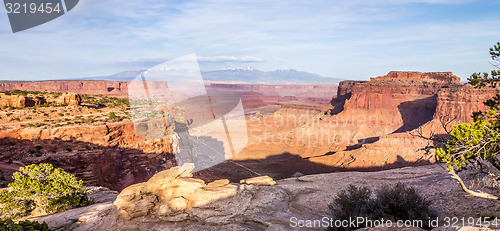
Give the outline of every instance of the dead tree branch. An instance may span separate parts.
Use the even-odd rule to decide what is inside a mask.
[[[500,200],[500,198],[497,196],[485,192],[479,191],[474,191],[467,188],[462,179],[458,176],[453,169],[449,172],[449,173],[453,179],[457,180],[461,187],[463,191],[467,193],[472,196],[483,198],[496,200]]]

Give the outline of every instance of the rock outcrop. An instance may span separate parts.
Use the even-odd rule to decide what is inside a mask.
[[[53,230],[118,230],[122,231],[135,230],[280,230],[301,230],[294,221],[317,220],[332,216],[328,206],[339,192],[351,184],[358,186],[366,186],[374,190],[387,185],[393,185],[400,181],[415,188],[419,194],[431,201],[431,206],[436,209],[441,221],[446,217],[470,217],[479,218],[482,211],[500,211],[500,204],[493,200],[486,200],[474,197],[466,197],[466,193],[461,191],[460,187],[447,173],[440,164],[420,167],[410,167],[377,172],[344,172],[304,176],[279,180],[275,186],[240,185],[232,185],[237,188],[235,195],[214,200],[207,204],[189,208],[181,212],[161,216],[144,211],[155,211],[147,209],[152,206],[150,202],[141,204],[130,203],[117,206],[133,197],[125,197],[130,194],[139,201],[145,200],[155,201],[149,197],[159,197],[143,189],[139,190],[122,191],[115,202],[109,201],[52,215],[32,219],[40,222],[45,221]],[[129,220],[120,215],[122,206],[127,207],[127,213],[132,212],[136,217]],[[171,178],[167,177],[152,181],[165,183]],[[183,199],[179,199],[173,206],[184,205]],[[210,184],[203,187],[194,186],[207,192]],[[177,171],[175,175],[179,175],[178,179],[183,178],[182,174]],[[145,183],[138,188],[148,187],[149,183]],[[213,187],[218,188],[226,182],[222,182]],[[158,198],[154,205],[162,204]],[[324,228],[316,226],[314,230]],[[309,230],[307,226],[301,229]],[[161,189],[158,185],[153,187]]]
[[[240,181],[240,184],[259,185],[263,185],[272,186],[276,184],[276,183],[271,177],[267,176],[258,176],[260,177],[255,177],[247,179],[244,179]]]
[[[47,101],[43,98],[39,97],[30,97],[19,95],[7,95],[3,93],[0,93],[0,107],[9,107],[22,108],[35,106],[40,105],[45,103]]]
[[[2,93],[0,93],[0,107],[11,107],[22,108],[26,107],[26,99],[24,96],[16,95],[6,95]]]
[[[82,97],[78,94],[74,93],[63,93],[58,99],[58,104],[61,105],[78,106],[80,105],[82,101]]]
[[[119,216],[126,219],[130,219],[153,214],[157,216],[178,216],[184,213],[186,209],[206,205],[214,201],[233,196],[237,193],[238,186],[230,184],[228,180],[219,180],[206,184],[203,180],[193,178],[191,173],[195,167],[194,164],[185,164],[180,167],[175,167],[158,173],[146,182],[132,185],[124,189],[118,196],[114,203],[118,210]]]

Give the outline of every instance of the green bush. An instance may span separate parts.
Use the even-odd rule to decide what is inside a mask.
[[[4,219],[0,220],[0,231],[25,231],[29,230],[38,231],[51,231],[46,223],[44,221],[41,225],[40,223],[36,221],[32,222],[28,220],[20,221],[17,223],[14,222],[10,219]]]
[[[12,177],[14,181],[9,184],[7,189],[0,192],[0,207],[4,217],[8,217],[15,218],[30,215],[35,209],[39,209],[42,213],[50,213],[65,210],[71,208],[85,206],[89,204],[87,193],[83,188],[83,182],[77,179],[72,175],[52,166],[53,165],[44,163],[37,165],[31,165],[19,168],[19,171],[14,173]]]
[[[112,120],[117,120],[118,118],[118,117],[114,112],[110,112],[108,116],[109,119]]]
[[[397,183],[394,187],[384,186],[376,192],[376,196],[372,198],[372,193],[370,189],[364,186],[359,187],[351,185],[337,194],[332,204],[329,205],[334,220],[355,220],[359,217],[365,218],[365,220],[382,220],[380,219],[395,221],[421,221],[422,228],[428,228],[429,220],[437,216],[436,212],[430,207],[430,202],[419,195],[413,187],[408,187],[401,183]],[[330,227],[329,230],[352,230],[367,227],[368,223],[360,223],[358,227]]]
[[[372,193],[370,189],[364,186],[360,187],[359,188],[353,185],[349,185],[346,189],[338,193],[333,202],[329,207],[332,212],[333,218],[337,220],[343,220],[356,219],[356,217],[366,217],[372,219],[377,217],[372,216],[374,208],[373,209],[374,202],[370,197]]]

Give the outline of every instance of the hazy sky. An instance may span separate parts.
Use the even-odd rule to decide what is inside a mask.
[[[0,79],[20,80],[53,79],[108,75],[123,71],[144,69],[170,59],[192,53],[198,54],[202,70],[221,69],[225,67],[252,67],[263,70],[290,68],[319,74],[324,76],[348,79],[364,79],[385,74],[391,70],[436,71],[452,71],[464,80],[473,72],[491,70],[489,48],[500,39],[500,0],[326,0],[322,1],[264,0],[241,1],[229,0],[178,0],[174,1],[148,0],[133,1],[113,0],[82,0],[71,12],[41,26],[12,34],[5,9],[0,13]]]

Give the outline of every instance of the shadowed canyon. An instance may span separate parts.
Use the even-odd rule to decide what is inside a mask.
[[[434,155],[421,149],[433,143],[423,137],[444,135],[442,124],[450,125],[471,121],[470,112],[484,108],[483,101],[497,93],[496,89],[475,89],[459,82],[459,78],[450,73],[391,72],[387,75],[373,78],[369,81],[343,81],[338,85],[266,85],[212,84],[207,86],[208,90],[229,91],[241,96],[247,119],[248,143],[244,149],[229,160],[198,174],[207,178],[228,178],[234,181],[260,174],[279,179],[290,177],[296,172],[307,174],[354,170],[373,171],[406,166],[423,165],[435,162]],[[176,165],[169,137],[155,139],[139,137],[129,119],[98,126],[78,125],[53,128],[28,128],[4,127],[0,133],[1,161],[27,164],[42,162],[48,162],[75,174],[90,184],[104,186],[119,190],[131,184],[145,181],[156,172]],[[91,81],[69,81],[57,81],[0,83],[0,92],[15,89],[34,91],[46,90],[58,92],[70,92],[126,97],[126,82]],[[36,146],[42,146],[41,153],[36,155],[28,153]],[[159,89],[166,88],[168,84],[160,82],[153,86]]]

